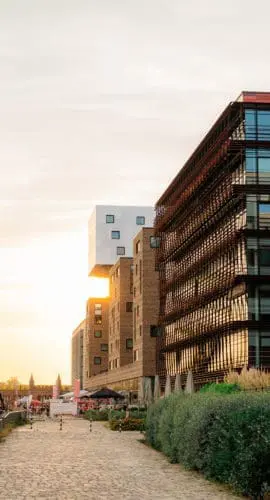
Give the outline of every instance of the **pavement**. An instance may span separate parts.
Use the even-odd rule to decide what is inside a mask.
[[[105,427],[103,423],[93,422],[92,433],[89,432],[89,422],[81,419],[64,417],[63,428],[61,432],[59,422],[50,420],[34,422],[32,431],[29,425],[17,428],[0,445],[0,499],[10,500],[33,499],[68,500],[82,500],[87,499],[96,500],[159,500],[235,500],[240,499],[222,486],[208,482],[201,475],[186,470],[178,464],[170,464],[164,456],[141,442],[142,436],[139,432],[114,432]]]

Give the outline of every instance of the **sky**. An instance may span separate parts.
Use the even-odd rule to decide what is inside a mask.
[[[96,203],[147,205],[154,204],[209,128],[229,102],[236,99],[242,90],[270,90],[270,74],[269,1],[227,0],[223,2],[210,0],[87,0],[0,0],[0,330],[0,381],[16,375],[22,383],[27,383],[32,371],[36,383],[54,383],[59,372],[64,383],[70,383],[70,348],[72,331],[84,317],[89,285],[87,275],[87,221]]]

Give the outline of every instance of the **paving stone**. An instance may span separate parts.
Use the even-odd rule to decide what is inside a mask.
[[[27,427],[21,427],[13,431],[0,446],[0,499],[9,500],[39,499],[62,500],[123,500],[235,500],[240,499],[221,486],[208,482],[199,474],[187,471],[178,465],[169,463],[164,456],[140,442],[142,435],[136,432],[112,432],[99,422],[93,422],[93,432],[89,433],[89,424],[85,420],[73,418],[74,419],[63,419],[63,430],[59,431],[59,422],[50,420],[35,422],[32,431]]]

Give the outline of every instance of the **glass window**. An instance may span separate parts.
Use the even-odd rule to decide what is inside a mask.
[[[259,223],[260,229],[270,229],[270,203],[259,203]]]
[[[251,109],[246,109],[245,112],[245,128],[246,138],[249,140],[256,139],[256,111]]]
[[[247,201],[247,205],[246,203],[247,209],[247,229],[257,229],[257,203],[254,201]]]
[[[101,330],[98,330],[94,331],[94,337],[99,338],[103,337],[102,336],[102,331]]]
[[[101,344],[100,349],[101,347],[101,351],[106,352],[108,352],[108,344]]]
[[[160,237],[151,236],[150,239],[150,247],[153,248],[159,248],[160,246]]]
[[[102,309],[102,305],[100,304],[96,304],[94,305],[95,313],[96,314],[101,314]]]
[[[127,340],[126,338],[126,349],[132,349],[133,347],[133,340],[132,338],[128,338]]]
[[[270,286],[268,285],[261,285],[259,289],[260,301],[260,320],[270,320]]]
[[[102,324],[102,316],[100,315],[95,315],[95,324],[100,325]]]
[[[262,157],[258,158],[258,167],[259,183],[266,184],[270,184],[270,158],[265,158]]]
[[[247,149],[246,152],[246,180],[247,184],[253,184],[257,182],[257,167],[256,150],[252,149]]]
[[[101,357],[99,357],[95,356],[94,359],[94,364],[97,365],[101,365]]]
[[[137,241],[135,248],[136,248],[136,253],[137,255],[140,251],[141,245],[140,241],[141,240]]]
[[[270,111],[258,110],[257,115],[258,138],[258,140],[267,140],[267,142],[270,138]]]
[[[133,310],[133,302],[126,302],[126,312],[132,312]]]
[[[143,216],[137,216],[136,219],[136,224],[139,225],[144,225],[145,223],[145,217]]]
[[[106,223],[114,223],[115,221],[115,216],[113,215],[106,215]]]
[[[120,231],[116,230],[118,231],[111,231],[111,238],[114,239],[120,239]]]
[[[153,337],[160,337],[161,333],[161,331],[160,327],[159,327],[155,325],[151,325],[150,328],[150,336]]]
[[[125,256],[125,247],[121,246],[122,247],[118,246],[117,249],[117,253],[116,251],[117,255],[123,256],[124,254]]]

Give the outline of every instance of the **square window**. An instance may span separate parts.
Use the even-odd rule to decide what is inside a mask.
[[[133,302],[126,302],[126,312],[132,312],[133,310]]]
[[[132,349],[133,347],[133,340],[132,338],[128,338],[127,340],[126,338],[126,349]]]
[[[111,231],[111,238],[114,239],[120,239],[120,231]]]
[[[101,325],[102,323],[102,316],[100,315],[95,315],[95,324],[97,325]]]
[[[101,344],[101,351],[106,352],[108,352],[108,344]]]
[[[125,256],[125,247],[117,247],[117,255],[123,256],[124,254]]]
[[[160,246],[160,237],[150,236],[150,247],[153,248],[159,248]]]
[[[150,328],[150,336],[153,337],[160,337],[161,335],[161,331],[160,327],[159,327],[155,325],[151,325]]]
[[[95,311],[95,315],[101,315],[102,312],[102,308],[101,304],[95,304],[94,307]]]
[[[94,331],[94,337],[97,338],[101,338],[102,336],[102,331],[101,330],[98,330]]]
[[[115,218],[114,215],[106,215],[106,223],[113,223],[115,222]]]
[[[101,365],[101,357],[99,357],[95,356],[94,359],[94,364],[97,365]]]
[[[139,225],[144,225],[145,223],[145,217],[143,216],[137,216],[136,219],[136,224]]]

